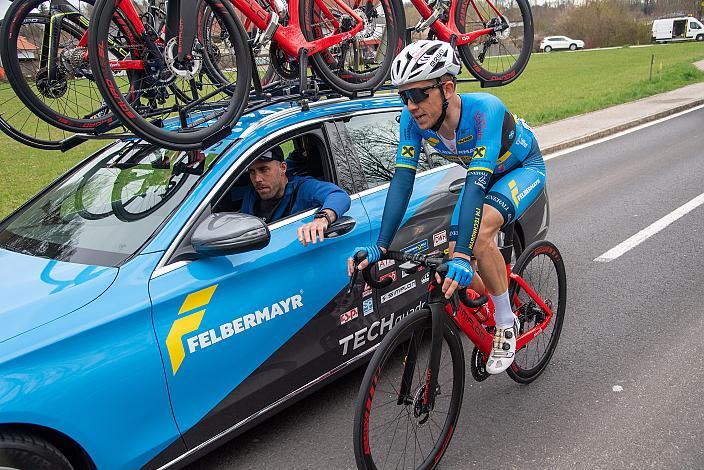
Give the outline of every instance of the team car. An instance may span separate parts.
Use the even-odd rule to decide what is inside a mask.
[[[303,109],[297,103],[276,103],[245,114],[228,137],[202,152],[173,152],[129,138],[108,145],[63,175],[0,223],[0,407],[0,467],[10,462],[17,468],[38,468],[36,462],[48,463],[46,468],[104,469],[180,467],[366,361],[383,336],[404,316],[423,305],[430,273],[405,274],[391,261],[379,263],[377,275],[394,281],[389,287],[375,292],[360,279],[349,293],[346,260],[354,248],[376,241],[398,144],[400,101],[395,94],[356,99],[327,99]],[[316,208],[268,224],[253,216],[238,213],[243,195],[250,183],[246,167],[273,145],[280,145],[299,173],[335,183],[351,195],[351,208],[328,228],[324,242],[303,246],[297,239],[297,227],[313,219]],[[447,249],[450,219],[467,171],[438,157],[428,144],[422,154],[409,209],[391,248],[414,253],[441,253]],[[545,236],[549,223],[548,198],[544,192],[516,223],[519,246]]]

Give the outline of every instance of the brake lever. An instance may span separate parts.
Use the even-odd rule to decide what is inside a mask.
[[[350,281],[347,292],[348,295],[352,293],[354,285],[355,285],[357,277],[359,273],[359,268],[355,265],[354,269],[353,274]]]
[[[360,250],[354,254],[353,259],[354,270],[348,288],[347,295],[351,294],[358,275],[359,274],[359,270],[358,266],[363,260],[367,258],[368,254],[365,250]]]

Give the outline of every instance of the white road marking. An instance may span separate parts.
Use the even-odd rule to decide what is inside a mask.
[[[603,138],[568,148],[543,156],[545,161],[589,147],[640,130],[666,121],[700,109],[704,108],[704,105],[700,105],[669,116],[639,125],[635,127],[607,136]]]
[[[615,392],[619,392],[623,391],[623,387],[619,385],[616,385],[612,387],[612,390]]]
[[[691,200],[629,238],[615,247],[596,258],[592,261],[599,262],[609,262],[619,257],[669,225],[704,203],[704,192]]]

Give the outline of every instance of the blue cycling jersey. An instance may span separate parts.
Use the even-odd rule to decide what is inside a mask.
[[[387,248],[399,227],[410,198],[423,139],[447,160],[461,164],[467,168],[467,178],[452,222],[457,224],[455,238],[457,243],[454,251],[471,255],[478,233],[484,203],[490,204],[502,213],[505,223],[518,216],[544,186],[545,168],[533,132],[524,121],[511,114],[501,100],[488,93],[461,94],[461,113],[453,142],[444,139],[432,130],[421,130],[406,107],[402,113],[400,139],[396,160],[396,166],[387,197],[378,245]],[[492,184],[498,181],[506,186],[506,191],[496,190]],[[529,176],[514,172],[519,168],[529,171]],[[529,181],[528,186],[521,188],[519,183]],[[485,200],[488,191],[491,197]],[[533,185],[533,177],[538,183]]]

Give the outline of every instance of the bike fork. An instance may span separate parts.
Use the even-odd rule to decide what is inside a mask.
[[[424,381],[422,392],[420,412],[427,413],[433,409],[436,395],[439,368],[441,361],[442,342],[446,317],[444,306],[445,300],[439,284],[431,292],[428,306],[431,312],[431,337],[430,356],[428,366],[425,372],[425,376],[420,379]],[[417,354],[419,343],[422,338],[417,338],[415,332],[410,338],[405,360],[397,401],[398,405],[414,403],[415,398],[411,387],[417,360]]]
[[[170,2],[167,11],[167,17],[166,24],[168,33],[166,39],[167,43],[172,37],[177,37],[177,49],[175,57],[177,63],[182,64],[192,59],[192,52],[196,37],[198,25],[197,21],[194,17],[197,13],[200,6],[199,0],[177,0],[173,2]]]
[[[60,39],[63,19],[63,15],[70,14],[65,11],[65,6],[63,0],[55,0],[50,2],[50,15],[49,28],[44,30],[42,49],[42,54],[40,60],[40,67],[47,67],[48,84],[54,83],[58,77],[58,71],[59,59],[58,54],[60,46]]]
[[[425,388],[423,398],[423,404],[426,411],[433,410],[436,396],[439,368],[441,361],[442,341],[443,337],[444,323],[447,315],[444,309],[444,301],[439,302],[431,300],[429,306],[431,312],[432,322],[431,342],[429,364],[425,379]],[[433,291],[440,291],[439,287]]]

